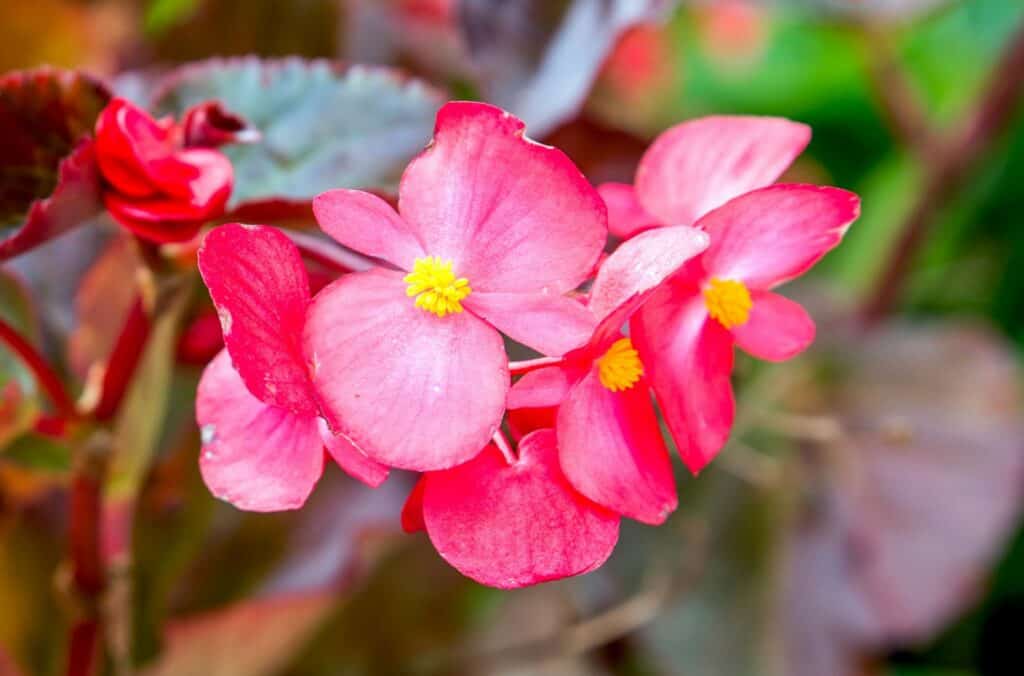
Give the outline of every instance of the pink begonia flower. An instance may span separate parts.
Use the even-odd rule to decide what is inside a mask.
[[[425,530],[440,555],[461,573],[483,584],[500,588],[516,588],[589,572],[604,564],[618,540],[619,516],[580,495],[566,479],[559,463],[554,430],[538,430],[521,439],[517,456],[511,463],[493,443],[470,461],[450,469],[425,473],[411,494],[401,517],[406,531]]]
[[[708,234],[686,225],[645,232],[622,244],[603,264],[592,287],[589,307],[602,320],[587,345],[566,355],[560,364],[528,372],[512,387],[508,400],[509,412],[528,411],[535,420],[544,421],[545,412],[557,407],[555,422],[561,467],[572,485],[586,497],[615,512],[648,524],[660,524],[678,505],[672,467],[651,398],[651,384],[637,350],[621,331],[624,324],[669,278],[708,246]]]
[[[314,212],[321,227],[340,243],[389,264],[369,271],[348,275],[318,293],[309,310],[304,340],[313,365],[313,381],[328,419],[370,457],[389,466],[420,471],[445,469],[470,460],[486,445],[502,420],[510,376],[500,331],[544,353],[558,356],[586,342],[595,320],[584,306],[565,295],[588,277],[606,240],[606,209],[599,195],[563,153],[525,138],[523,122],[495,107],[481,103],[451,102],[438,111],[433,143],[407,167],[400,183],[398,212],[373,194],[349,190],[332,190],[314,199]]]
[[[859,216],[859,197],[838,188],[802,185],[771,185],[809,143],[811,130],[805,125],[774,117],[706,117],[683,123],[664,132],[646,152],[638,167],[635,187],[612,183],[598,188],[608,205],[611,231],[623,240],[655,228],[692,224],[710,234],[711,246],[699,259],[691,262],[640,309],[630,321],[631,336],[655,391],[665,419],[685,463],[694,474],[704,468],[727,441],[735,415],[731,379],[734,342],[755,357],[778,362],[798,354],[814,340],[815,324],[800,305],[770,291],[775,287],[802,274],[840,242],[847,228]]]
[[[219,314],[226,346],[205,369],[199,384],[196,407],[202,437],[201,474],[212,493],[240,508],[253,511],[273,511],[297,508],[304,503],[323,471],[324,448],[347,473],[373,487],[385,481],[389,470],[367,457],[342,436],[333,435],[320,415],[302,346],[302,334],[310,298],[309,282],[297,248],[286,236],[273,228],[231,224],[218,227],[206,236],[199,252],[199,268]]]

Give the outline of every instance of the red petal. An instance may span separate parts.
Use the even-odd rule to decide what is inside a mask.
[[[425,476],[419,479],[410,493],[405,503],[401,512],[401,524],[404,532],[409,533],[413,533],[426,530],[426,526],[423,515],[423,498],[426,480],[425,482]]]
[[[466,307],[513,339],[546,355],[560,356],[585,344],[592,334],[597,323],[591,311],[577,300],[566,296],[556,295],[474,292],[463,301]]]
[[[636,190],[640,203],[664,225],[692,225],[705,214],[741,194],[772,184],[802,151],[810,140],[811,132],[808,126],[780,118],[765,117],[711,116],[682,123],[661,134],[643,156],[637,171]]]
[[[769,361],[783,361],[792,357],[806,349],[813,342],[815,335],[815,323],[800,304],[772,292],[756,291],[752,293],[753,307],[747,322],[731,330],[738,345],[753,356]]]
[[[647,212],[638,200],[633,185],[621,183],[604,183],[597,188],[608,209],[609,232],[619,238],[625,240],[639,233],[662,225],[656,217]]]
[[[450,470],[427,474],[423,498],[424,519],[430,539],[443,558],[465,575],[483,584],[500,588],[516,588],[588,572],[600,566],[610,556],[618,537],[618,517],[577,493],[567,481],[559,466],[554,431],[542,430],[529,435],[520,442],[518,461],[509,466],[500,452],[491,444],[474,459]]]
[[[338,189],[319,194],[313,201],[313,210],[320,227],[335,240],[344,245],[369,256],[385,260],[402,269],[411,270],[415,259],[427,255],[410,227],[385,200],[370,193],[353,190]]]
[[[219,314],[226,345],[239,372],[250,391],[263,402],[314,417],[318,410],[302,348],[302,332],[310,296],[307,276],[297,248],[285,235],[270,227],[229,224],[211,231],[205,238],[199,252],[199,268]]]
[[[344,436],[332,434],[324,419],[319,419],[319,429],[322,440],[328,452],[338,465],[348,474],[359,481],[373,488],[379,487],[387,478],[389,474],[389,468],[369,458]]]

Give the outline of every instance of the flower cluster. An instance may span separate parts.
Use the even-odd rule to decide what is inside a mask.
[[[696,474],[711,460],[728,439],[735,410],[730,382],[735,344],[762,360],[787,360],[812,342],[815,326],[804,310],[772,289],[801,274],[838,243],[860,210],[857,196],[833,187],[773,184],[809,141],[808,127],[776,118],[712,117],[680,124],[657,139],[640,162],[635,183],[592,187],[564,153],[526,138],[520,120],[486,103],[452,102],[439,110],[433,143],[405,169],[397,207],[370,193],[338,189],[318,196],[312,207],[322,229],[336,241],[377,261],[373,269],[344,275],[311,297],[306,273],[292,241],[274,228],[233,224],[212,230],[199,251],[200,269],[221,319],[226,349],[205,369],[197,397],[204,479],[215,494],[244,509],[267,511],[299,507],[323,471],[324,448],[348,473],[374,487],[386,479],[389,467],[422,473],[401,515],[406,531],[425,530],[438,552],[459,571],[485,584],[509,588],[587,572],[603,564],[616,543],[621,516],[656,525],[677,507],[670,453],[659,427],[659,410],[686,465]],[[503,335],[544,355],[534,361],[509,363]],[[501,429],[505,416],[518,445],[512,449]],[[621,243],[604,257],[609,230]]]

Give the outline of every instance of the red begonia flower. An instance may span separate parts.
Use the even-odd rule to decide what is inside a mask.
[[[400,269],[380,268],[344,277],[316,295],[308,315],[305,337],[318,395],[331,422],[375,460],[395,467],[423,471],[449,468],[471,459],[486,445],[501,421],[510,378],[500,331],[544,353],[558,356],[584,343],[594,328],[594,316],[577,301],[565,295],[588,277],[606,239],[606,210],[598,194],[562,152],[524,138],[524,123],[500,109],[481,103],[453,102],[439,110],[433,143],[407,167],[400,184],[398,213],[383,200],[365,192],[334,190],[316,197],[313,210],[323,230],[341,243]]]
[[[510,464],[494,445],[490,445],[468,462],[451,469],[425,473],[403,512],[403,526],[408,530],[424,529],[440,555],[461,573],[483,584],[500,588],[515,588],[589,572],[604,564],[618,540],[619,516],[582,496],[567,481],[559,465],[554,430],[539,430],[521,439],[516,460]]]
[[[221,214],[230,195],[233,181],[233,167],[225,155],[211,148],[184,148],[182,130],[169,119],[156,121],[144,111],[124,99],[115,98],[111,101],[98,118],[96,125],[96,157],[103,179],[103,197],[105,205],[115,220],[141,237],[159,242],[184,241],[193,238],[205,222]]]
[[[629,338],[622,335],[621,328],[635,311],[690,260],[708,247],[708,235],[694,228],[681,226],[648,231],[622,244],[604,263],[591,289],[590,308],[602,320],[587,345],[567,355],[560,365],[547,367],[526,374],[513,387],[507,400],[510,411],[529,410],[533,418],[543,420],[544,411],[557,407],[556,426],[560,463],[571,484],[583,495],[609,509],[644,523],[661,524],[678,503],[671,464],[654,409],[644,365]]]
[[[228,224],[208,233],[199,252],[199,268],[219,314],[226,347],[204,371],[197,394],[197,420],[201,429],[203,446],[200,462],[203,478],[214,494],[245,510],[271,511],[301,507],[322,472],[325,449],[348,474],[374,487],[385,480],[388,469],[371,460],[342,436],[333,435],[319,415],[319,407],[310,381],[308,365],[301,346],[306,311],[310,302],[309,283],[297,249],[287,237],[273,228]]]
[[[686,265],[685,270],[655,292],[630,321],[631,334],[681,457],[694,474],[700,471],[714,457],[728,439],[734,415],[734,402],[730,379],[734,342],[754,356],[771,361],[785,360],[804,350],[813,340],[816,326],[800,305],[774,293],[771,289],[805,272],[840,241],[848,227],[859,216],[859,197],[838,188],[802,185],[775,185],[743,194],[704,216],[695,224],[710,236],[711,244],[700,258]]]

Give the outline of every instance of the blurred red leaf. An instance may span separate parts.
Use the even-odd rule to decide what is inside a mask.
[[[103,84],[79,72],[42,68],[37,70],[13,72],[0,79],[0,225],[12,225],[21,228],[0,242],[0,260],[11,257],[60,234],[98,213],[102,209],[99,199],[99,176],[93,160],[92,142],[88,139],[97,116],[109,99],[109,93]]]

